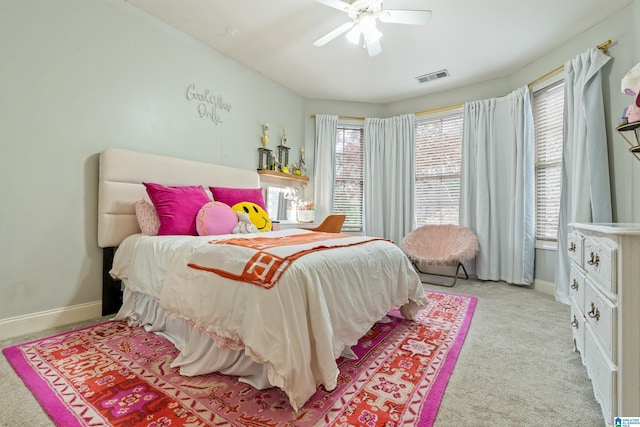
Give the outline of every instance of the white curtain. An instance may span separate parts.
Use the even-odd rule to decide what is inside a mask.
[[[332,213],[333,209],[334,190],[336,137],[338,120],[338,116],[334,115],[329,115],[317,114],[315,117],[315,142],[314,165],[315,211],[316,221],[320,222],[328,215]]]
[[[501,280],[515,284],[531,284],[533,279],[535,242],[535,201],[534,142],[533,119],[528,88],[523,87],[504,97],[471,102],[464,104],[464,124],[462,148],[460,204],[460,224],[469,228],[476,233],[479,241],[479,252],[476,258],[476,275],[483,280]]]
[[[605,116],[603,99],[601,69],[611,59],[597,48],[592,48],[565,64],[565,82],[564,137],[561,196],[558,229],[558,240],[555,297],[558,301],[569,304],[569,284],[570,266],[567,249],[568,224],[572,222],[612,222],[612,215]]]
[[[373,118],[366,118],[364,127],[364,231],[366,235],[386,238],[397,244],[415,227],[414,212],[414,145],[415,114],[407,114],[387,119]]]

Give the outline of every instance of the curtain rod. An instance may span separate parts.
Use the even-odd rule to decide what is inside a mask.
[[[418,115],[431,114],[455,109],[462,108],[464,104],[460,103],[462,104],[458,104],[449,106],[442,107],[416,112],[413,114]]]
[[[528,86],[531,87],[563,70],[564,70],[564,64],[560,66],[529,83]],[[596,46],[596,48],[600,49],[603,53],[608,54],[608,47],[613,43],[612,40],[608,40]]]
[[[602,51],[604,52],[602,53],[608,54],[608,47],[613,44],[612,40],[608,40],[602,43],[597,46],[596,47]]]
[[[413,114],[418,115],[431,114],[461,108],[465,105],[461,103],[449,106],[442,107],[416,112]],[[563,70],[565,65],[561,65],[553,70],[537,78],[533,81],[528,84],[529,88],[534,85]],[[608,54],[608,47],[613,44],[612,40],[608,40],[596,46],[597,49],[600,49],[603,53]],[[343,116],[339,116],[338,115],[339,119],[348,120],[364,120],[364,117]],[[309,117],[314,118],[316,114],[313,114]]]
[[[339,115],[338,118],[344,120],[362,120],[366,119],[363,117],[347,116],[343,116]],[[316,116],[316,114],[312,114],[311,113],[310,118],[315,118]]]
[[[416,115],[419,115],[435,113],[445,111],[461,108],[463,107],[463,103],[454,105],[421,111],[413,113]],[[364,117],[346,116],[341,116],[341,115],[337,118],[344,120],[364,120]],[[311,114],[309,118],[315,118],[317,114]]]

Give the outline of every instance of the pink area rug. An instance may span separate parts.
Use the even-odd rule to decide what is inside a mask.
[[[212,374],[195,377],[182,377],[170,365],[178,351],[164,338],[138,327],[134,328],[122,322],[108,322],[4,349],[3,353],[57,426],[146,426],[150,427],[189,426],[382,426],[428,426],[432,425],[470,324],[476,302],[474,297],[427,291],[430,305],[421,311],[416,322],[403,320],[395,309],[389,313],[389,323],[378,322],[353,348],[358,360],[339,359],[340,373],[336,390],[326,391],[321,386],[298,413],[292,410],[285,395],[278,389],[257,390],[228,376]]]

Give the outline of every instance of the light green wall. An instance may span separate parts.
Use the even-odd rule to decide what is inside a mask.
[[[0,4],[0,50],[2,77],[0,81],[0,192],[0,320],[101,300],[102,254],[96,243],[98,153],[108,147],[118,147],[251,169],[256,169],[261,122],[271,123],[272,136],[279,136],[279,128],[285,124],[292,149],[296,150],[304,141],[304,98],[158,21],[123,1],[22,1],[2,0]],[[217,125],[198,116],[196,103],[186,99],[186,89],[191,83],[222,97],[231,107],[230,112],[220,112],[222,123]]]

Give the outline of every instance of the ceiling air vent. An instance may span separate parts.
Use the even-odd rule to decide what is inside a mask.
[[[449,70],[444,69],[436,72],[430,73],[420,76],[416,77],[416,79],[420,84],[446,77],[450,75],[448,71]]]

